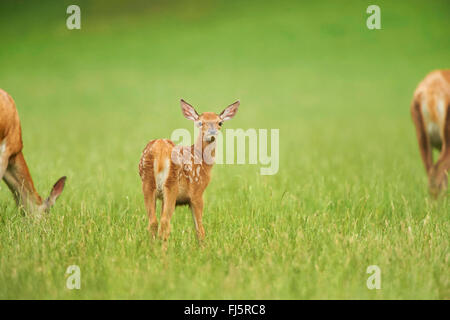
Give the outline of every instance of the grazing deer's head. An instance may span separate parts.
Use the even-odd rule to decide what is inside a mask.
[[[200,115],[197,112],[191,105],[182,99],[181,100],[181,108],[184,115],[186,119],[191,120],[195,122],[196,126],[200,128],[201,132],[202,141],[208,143],[215,141],[219,131],[221,129],[223,122],[229,120],[233,118],[237,112],[240,102],[238,101],[230,105],[226,108],[218,115],[212,112],[205,112]]]
[[[60,178],[53,187],[48,198],[44,200],[40,197],[34,186],[34,184],[22,151],[23,147],[21,131],[20,121],[14,101],[6,92],[0,89],[0,181],[3,179],[13,194],[17,204],[24,212],[35,213],[40,217],[40,213],[48,212],[62,192],[66,181],[66,177]]]

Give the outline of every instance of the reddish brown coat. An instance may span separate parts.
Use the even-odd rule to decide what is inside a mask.
[[[165,139],[159,139],[150,141],[144,150],[139,165],[139,173],[141,177],[145,203],[149,220],[148,228],[154,238],[158,232],[158,222],[156,216],[156,199],[160,199],[162,203],[161,223],[159,233],[162,239],[167,239],[170,232],[170,221],[176,205],[190,205],[198,238],[203,239],[205,235],[202,219],[203,211],[203,194],[211,179],[211,172],[215,150],[215,139],[223,122],[232,118],[237,112],[239,101],[227,107],[220,115],[210,112],[199,115],[194,108],[183,100],[181,100],[182,112],[186,118],[195,122],[197,126],[201,128],[200,133],[195,144],[189,147],[176,146],[172,141]],[[211,155],[212,159],[208,159],[204,154]]]
[[[429,180],[430,194],[436,196],[447,188],[448,172],[450,165],[450,70],[439,70],[429,73],[419,85],[415,91],[411,107],[411,113],[415,125],[421,155]],[[440,152],[438,160],[433,164],[432,148],[437,148]]]
[[[63,190],[66,177],[60,178],[54,186],[48,198],[44,202],[36,190],[22,151],[23,147],[20,122],[15,103],[11,97],[4,90],[0,89],[0,179],[3,179],[13,194],[18,205],[26,211],[36,213],[48,210],[54,203]]]

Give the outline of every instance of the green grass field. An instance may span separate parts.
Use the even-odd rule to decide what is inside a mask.
[[[0,54],[0,87],[9,92],[16,101],[23,128],[24,152],[38,191],[46,197],[53,183],[62,175],[68,176],[65,190],[50,214],[40,221],[20,214],[5,183],[0,183],[0,299],[362,299],[450,299],[449,194],[435,202],[428,196],[426,175],[421,162],[409,108],[415,86],[430,70],[450,67],[449,1],[376,1],[381,8],[382,30],[366,29],[368,1],[304,3],[248,1],[157,2],[65,1],[30,4],[20,0],[0,5],[0,29],[3,33]],[[226,128],[280,129],[280,169],[275,176],[260,176],[260,165],[217,165],[205,196],[204,223],[207,237],[202,247],[197,244],[191,213],[186,206],[177,209],[172,220],[172,234],[165,251],[161,242],[150,242],[138,168],[142,150],[150,139],[168,137],[177,127],[192,130],[192,124],[182,117],[178,101],[182,97],[202,111],[220,111],[239,97],[242,107]],[[82,30],[66,29],[66,7],[74,2],[81,6]],[[381,290],[369,290],[366,285],[368,265],[378,265],[382,271]],[[78,265],[81,269],[81,290],[66,289],[67,266]]]

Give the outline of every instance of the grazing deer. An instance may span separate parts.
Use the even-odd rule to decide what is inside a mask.
[[[59,196],[64,188],[66,177],[60,178],[53,187],[49,196],[44,202],[35,189],[34,185],[22,152],[23,145],[22,141],[20,121],[13,99],[4,91],[0,89],[0,179],[3,179],[13,194],[17,204],[20,208],[27,212],[39,215],[43,212],[47,212]]]
[[[235,115],[240,104],[239,100],[226,108],[218,115],[211,112],[206,112],[200,115],[196,111],[192,106],[181,99],[181,107],[183,115],[189,120],[194,121],[196,126],[200,128],[200,132],[195,144],[189,147],[176,146],[172,141],[165,139],[159,139],[150,141],[144,150],[139,165],[139,171],[142,181],[142,185],[149,222],[148,229],[152,236],[156,237],[158,230],[158,222],[156,216],[156,198],[162,200],[162,208],[159,235],[163,240],[167,240],[170,232],[170,221],[176,205],[190,205],[198,239],[203,240],[205,233],[202,223],[203,205],[203,194],[210,181],[211,170],[214,163],[216,137],[224,121],[232,119]]]
[[[415,91],[411,107],[411,113],[415,125],[421,156],[428,176],[430,193],[434,196],[447,189],[448,173],[450,166],[450,70],[439,70],[429,73],[419,85]],[[433,163],[432,147],[441,151],[437,163]]]

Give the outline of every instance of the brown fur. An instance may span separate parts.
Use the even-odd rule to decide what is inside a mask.
[[[65,177],[60,178],[52,190],[50,197],[43,201],[36,190],[22,151],[23,147],[20,122],[17,110],[13,99],[4,91],[0,89],[0,146],[5,143],[5,150],[0,153],[0,179],[3,179],[13,194],[18,205],[27,211],[46,211],[51,206],[62,191],[65,181]]]
[[[424,80],[420,83],[415,91],[411,107],[411,114],[414,122],[421,155],[429,180],[430,193],[435,196],[447,189],[448,171],[450,167],[450,70],[438,70],[432,72],[426,76]],[[436,163],[433,163],[432,148],[440,149],[440,154]]]
[[[149,220],[148,229],[154,238],[158,232],[158,222],[156,216],[156,199],[160,199],[162,203],[162,209],[159,234],[162,239],[166,240],[170,232],[170,221],[176,205],[189,205],[192,211],[198,239],[203,239],[205,235],[202,219],[203,211],[203,193],[210,182],[213,163],[206,162],[201,156],[206,148],[215,148],[215,139],[206,141],[209,136],[209,130],[219,131],[223,121],[231,119],[237,111],[239,103],[232,104],[219,115],[209,112],[198,115],[194,108],[182,100],[181,102],[182,110],[186,118],[201,123],[201,131],[195,144],[189,147],[176,146],[172,141],[165,139],[159,139],[150,141],[144,150],[139,165],[139,173],[141,177],[145,203]],[[158,181],[163,180],[162,185],[158,187]],[[183,159],[190,159],[184,162]],[[211,155],[214,156],[214,150]],[[163,176],[166,171],[166,177]]]

